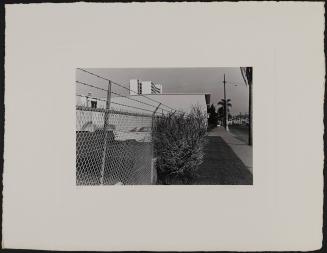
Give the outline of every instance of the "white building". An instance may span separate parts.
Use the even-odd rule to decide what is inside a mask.
[[[105,99],[100,99],[102,100],[95,98],[91,97],[91,95],[87,96],[77,96],[76,99],[76,104],[77,106],[81,106],[95,108],[100,108],[105,109],[106,107],[106,103]]]
[[[156,84],[151,81],[141,81],[137,79],[134,79],[130,80],[130,95],[147,94],[161,94],[162,92],[162,85],[160,84]]]

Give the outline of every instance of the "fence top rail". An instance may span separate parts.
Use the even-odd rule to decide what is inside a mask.
[[[114,114],[118,114],[131,116],[148,117],[152,118],[153,116],[152,114],[138,113],[134,112],[122,111],[109,109],[99,108],[92,108],[90,107],[77,105],[76,108],[76,110],[83,111],[87,111],[102,112],[106,112]]]

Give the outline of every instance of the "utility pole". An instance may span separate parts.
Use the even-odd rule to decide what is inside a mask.
[[[227,106],[226,91],[226,86],[225,88],[226,84],[225,75],[224,73],[224,82],[223,80],[224,86],[224,92],[225,108],[225,127],[226,131],[229,131],[228,124],[228,110]]]

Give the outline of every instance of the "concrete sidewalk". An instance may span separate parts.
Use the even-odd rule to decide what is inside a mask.
[[[244,164],[251,173],[253,174],[253,155],[252,146],[250,146],[243,142],[239,140],[231,133],[227,131],[226,131],[224,127],[217,127],[209,132],[207,136],[218,136],[222,138],[230,147],[238,157]]]

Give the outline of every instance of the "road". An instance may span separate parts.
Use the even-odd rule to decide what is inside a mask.
[[[229,128],[230,132],[238,139],[245,143],[248,143],[248,127],[244,126],[230,125]]]

